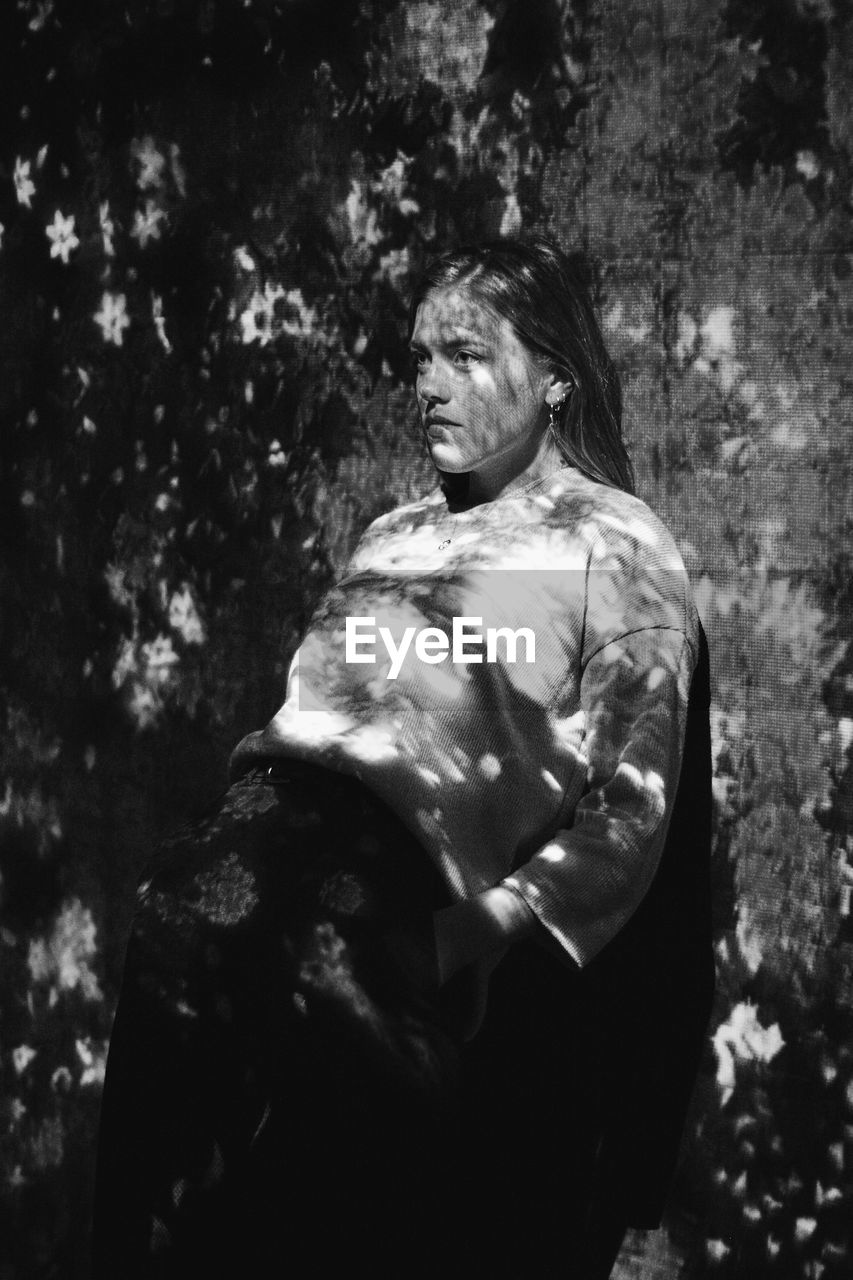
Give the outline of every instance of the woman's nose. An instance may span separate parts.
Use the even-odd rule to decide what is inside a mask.
[[[417,391],[418,395],[426,407],[437,402],[445,403],[448,398],[445,382],[433,361],[430,366],[419,374],[417,382]]]

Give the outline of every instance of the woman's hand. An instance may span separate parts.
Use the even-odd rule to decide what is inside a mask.
[[[465,966],[487,961],[489,970],[499,962],[512,942],[532,935],[537,927],[537,918],[519,893],[499,884],[470,899],[466,899],[435,912],[433,917],[440,984],[444,984]]]

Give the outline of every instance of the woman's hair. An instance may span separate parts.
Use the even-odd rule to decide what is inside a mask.
[[[567,254],[548,238],[525,236],[462,246],[439,255],[428,264],[413,292],[408,325],[412,333],[418,308],[433,290],[462,286],[497,315],[508,320],[526,349],[546,366],[570,378],[573,386],[558,412],[556,437],[564,457],[590,478],[631,493],[635,491],[634,471],[621,437],[621,390],[618,375],[605,347],[590,295],[590,270],[582,254]],[[441,473],[443,489],[449,498],[461,499],[468,487],[468,477]]]

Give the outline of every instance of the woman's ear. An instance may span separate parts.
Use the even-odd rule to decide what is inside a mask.
[[[569,375],[561,374],[553,375],[545,396],[545,403],[550,407],[557,407],[562,404],[571,393],[575,384]]]

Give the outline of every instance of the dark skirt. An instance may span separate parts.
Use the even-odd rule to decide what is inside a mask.
[[[135,1277],[334,1276],[350,1270],[380,1276],[573,1274],[591,1215],[618,1246],[626,1217],[619,1189],[601,1185],[598,1157],[608,1109],[606,1072],[584,1021],[581,975],[534,945],[515,946],[493,976],[484,1026],[468,1045],[460,1039],[466,979],[437,988],[430,914],[448,900],[442,882],[413,837],[386,807],[355,780],[296,763],[279,766],[276,781],[259,768],[234,784],[210,814],[164,843],[142,878],[105,1080],[97,1178],[94,1246],[96,1280],[130,1280]]]

